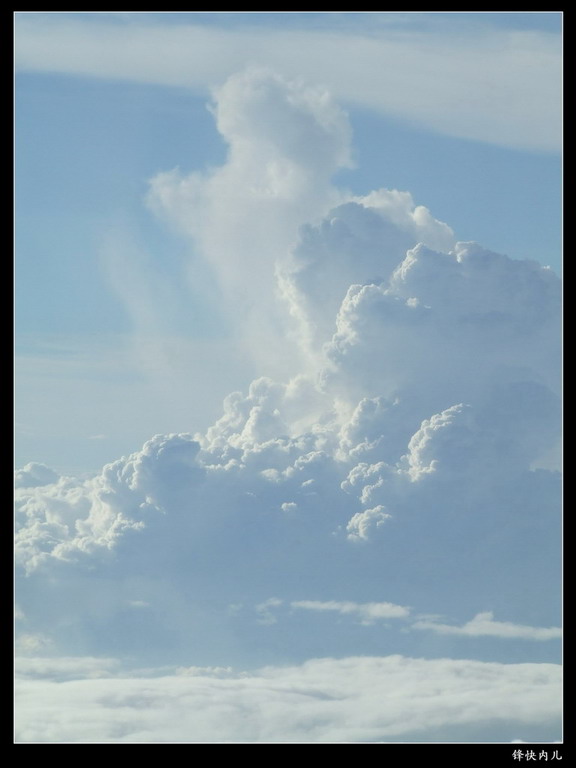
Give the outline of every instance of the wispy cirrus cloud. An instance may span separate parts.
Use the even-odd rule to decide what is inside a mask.
[[[360,620],[362,624],[371,624],[379,620],[383,620],[395,618],[407,618],[411,610],[406,607],[387,602],[358,603],[350,601],[322,601],[306,600],[304,601],[294,601],[290,603],[292,608],[320,612],[335,612],[344,615],[350,615],[354,616]]]
[[[302,600],[287,602],[277,598],[271,598],[255,606],[260,623],[272,624],[278,622],[278,614],[273,611],[284,605],[296,610],[324,613],[335,613],[358,620],[364,625],[372,625],[379,621],[385,621],[391,619],[404,619],[408,629],[428,630],[444,635],[457,635],[471,637],[492,637],[506,639],[543,641],[562,638],[562,630],[558,627],[539,627],[494,620],[494,614],[490,611],[478,613],[473,619],[462,625],[441,623],[437,617],[423,617],[413,616],[410,608],[387,602],[376,602],[362,603],[351,601],[335,601]]]
[[[539,641],[544,641],[552,639],[558,639],[563,635],[560,627],[552,627],[544,628],[494,620],[493,611],[479,613],[468,622],[461,626],[441,623],[437,621],[425,620],[416,621],[411,626],[416,629],[428,630],[441,634],[456,635],[472,637],[493,637],[507,639],[521,639]]]
[[[300,27],[282,28],[281,20],[263,29],[246,23],[232,29],[230,25],[205,24],[191,16],[191,23],[165,24],[152,18],[122,17],[102,20],[92,17],[34,14],[18,16],[16,59],[19,71],[56,72],[200,89],[208,88],[249,64],[277,68],[291,76],[310,78],[329,87],[338,98],[454,136],[524,149],[557,150],[560,144],[561,56],[559,36],[549,32],[504,30],[461,20],[455,25],[445,18],[422,30],[423,18],[405,16],[402,26],[377,21],[390,15],[368,15],[364,24],[315,27],[303,21]],[[373,87],[376,72],[379,88]]]
[[[270,625],[277,623],[277,618],[273,611],[273,609],[279,608],[283,603],[282,599],[272,597],[256,605],[255,610],[258,615],[258,622],[262,624]]]

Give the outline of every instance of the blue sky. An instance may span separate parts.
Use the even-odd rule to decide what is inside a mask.
[[[16,244],[18,557],[23,569],[18,591],[20,741],[218,741],[218,712],[231,712],[226,741],[465,741],[558,740],[559,600],[559,279],[561,263],[560,13],[303,14],[17,13],[16,18]],[[161,717],[146,719],[138,702],[150,694],[150,712],[163,712],[170,701],[204,711],[200,690],[209,690],[214,709],[179,732]],[[94,722],[84,708],[63,727],[70,700],[99,701],[108,695]],[[416,715],[408,722],[367,684],[371,678]],[[433,711],[416,683],[424,674],[443,692]],[[299,705],[285,692],[295,686],[307,691]],[[448,703],[453,695],[466,702],[458,715]],[[460,691],[461,673],[473,682]],[[45,707],[29,706],[40,693]]]

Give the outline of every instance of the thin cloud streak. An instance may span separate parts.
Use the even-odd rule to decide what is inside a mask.
[[[340,99],[453,136],[528,150],[556,151],[560,148],[561,72],[561,50],[558,36],[550,33],[491,30],[489,34],[486,28],[462,27],[455,33],[451,26],[433,25],[426,31],[382,25],[366,33],[303,29],[287,31],[268,26],[263,30],[244,25],[234,30],[192,24],[167,26],[134,21],[114,23],[31,14],[17,18],[16,60],[19,71],[55,72],[197,89],[204,92],[246,65],[274,67],[292,77],[302,77],[324,84]],[[378,87],[374,88],[374,79],[366,73],[378,73]]]
[[[492,637],[512,639],[522,639],[538,641],[544,641],[552,639],[559,639],[562,635],[562,630],[557,627],[542,628],[494,620],[492,612],[483,612],[476,615],[472,620],[461,626],[445,624],[434,621],[423,620],[415,622],[412,627],[416,629],[427,630],[446,635],[456,635],[472,637]]]
[[[291,602],[291,608],[322,612],[337,612],[344,615],[350,614],[359,618],[363,624],[371,624],[378,620],[382,620],[394,618],[406,618],[409,614],[409,609],[405,607],[385,602],[379,603],[375,602],[369,603],[357,603],[349,601],[340,602],[336,601],[295,601]]]

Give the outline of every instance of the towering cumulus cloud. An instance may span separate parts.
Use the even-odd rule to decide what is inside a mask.
[[[177,169],[157,175],[151,182],[148,202],[152,210],[192,237],[200,254],[213,268],[222,290],[222,299],[233,322],[241,321],[252,340],[248,350],[264,365],[274,349],[278,335],[284,335],[286,330],[283,313],[276,310],[276,269],[285,259],[302,223],[322,215],[330,205],[340,201],[341,193],[330,185],[330,178],[337,169],[350,165],[350,128],[346,115],[323,90],[287,81],[275,74],[260,69],[253,69],[232,77],[214,93],[213,112],[218,130],[229,147],[226,165],[208,172],[184,175]]]
[[[17,473],[19,592],[23,647],[74,657],[118,658],[133,665],[168,669],[146,689],[157,707],[173,693],[201,711],[200,687],[165,664],[199,668],[216,709],[231,713],[228,739],[238,738],[244,689],[253,740],[338,740],[338,724],[356,697],[367,715],[354,720],[343,740],[384,740],[557,738],[556,672],[545,651],[559,636],[559,477],[556,463],[559,435],[559,280],[550,269],[487,251],[476,243],[458,242],[454,232],[405,192],[383,189],[355,197],[331,184],[334,171],[350,163],[350,130],[346,116],[324,92],[258,69],[233,76],[214,94],[213,114],[229,150],[225,165],[203,174],[159,173],[151,182],[148,205],[192,239],[193,264],[202,259],[216,273],[222,302],[242,342],[266,374],[224,400],[222,417],[206,431],[154,436],[138,452],[106,465],[98,476],[83,481],[58,476],[42,464],[30,464]],[[123,706],[119,687],[139,708],[144,682],[105,669],[97,682],[80,673],[47,683],[45,724],[34,722],[28,706],[35,683],[25,668],[23,738],[61,738],[52,711],[62,705],[64,684],[74,697],[110,695],[111,707]],[[186,740],[186,736],[127,716],[126,731],[115,733],[106,713],[94,732],[107,739]],[[434,676],[436,693],[459,691],[463,673],[478,691],[457,714],[429,708],[430,692],[419,687],[420,671]],[[357,670],[401,691],[406,710],[420,713],[412,724],[392,713],[390,699],[352,681]],[[256,714],[271,696],[285,726]],[[235,677],[227,667],[256,669],[268,663],[272,666]],[[226,678],[201,670],[198,664],[225,669]],[[82,738],[81,722],[68,728],[69,739]],[[208,714],[205,733],[213,737],[215,716]]]

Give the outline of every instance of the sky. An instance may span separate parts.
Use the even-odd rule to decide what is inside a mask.
[[[561,143],[561,13],[21,13],[15,14],[16,142],[16,741],[38,743],[302,742],[557,742],[561,740],[560,403]]]

